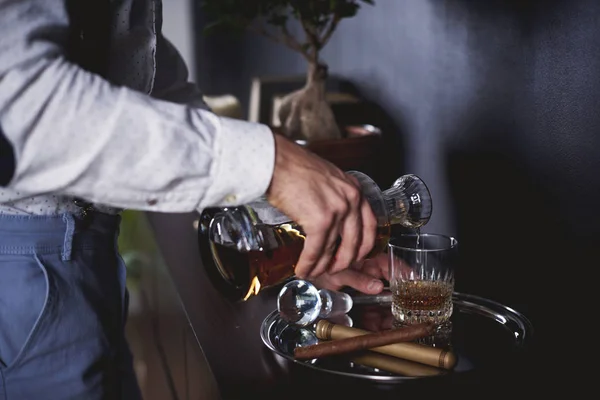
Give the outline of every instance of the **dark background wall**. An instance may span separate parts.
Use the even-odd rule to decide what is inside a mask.
[[[558,310],[569,308],[569,315],[577,312],[571,296],[587,296],[580,288],[597,266],[595,246],[600,238],[600,116],[600,2],[595,0],[445,0],[377,0],[374,7],[366,6],[355,19],[344,21],[322,55],[333,73],[352,80],[366,97],[380,104],[394,120],[399,129],[384,134],[401,136],[407,147],[396,155],[406,160],[406,171],[418,174],[429,184],[434,201],[434,216],[425,230],[458,236],[463,262],[457,274],[457,289],[499,300],[528,314],[538,327],[562,320]],[[207,93],[234,93],[247,105],[251,76],[302,73],[305,67],[301,58],[284,48],[252,35],[236,40],[221,36],[208,38],[197,33],[198,81]],[[203,26],[204,16],[197,14],[198,30]]]

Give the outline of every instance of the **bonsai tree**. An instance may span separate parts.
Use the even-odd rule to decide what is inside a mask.
[[[374,0],[201,0],[205,11],[212,17],[211,23],[205,28],[208,32],[222,27],[236,32],[251,31],[283,45],[300,54],[307,62],[307,77],[305,86],[301,89],[289,94],[283,99],[278,115],[282,125],[283,134],[293,139],[313,140],[342,138],[342,136],[331,108],[325,97],[325,86],[328,75],[328,66],[320,59],[320,53],[332,36],[341,20],[355,16],[360,7],[361,3],[374,4]],[[296,22],[301,28],[299,37],[293,34],[289,22]]]

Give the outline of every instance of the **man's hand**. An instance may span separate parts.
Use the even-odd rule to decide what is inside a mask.
[[[353,263],[364,258],[374,245],[377,223],[369,204],[362,196],[358,183],[351,177],[329,162],[304,149],[281,135],[275,134],[276,156],[274,171],[270,186],[267,192],[268,201],[287,215],[300,225],[306,235],[306,241],[295,270],[297,278],[315,278],[326,272],[332,274],[344,270]]]
[[[334,290],[339,290],[344,287],[350,287],[363,293],[368,294],[377,294],[381,292],[384,286],[382,280],[383,279],[389,280],[389,263],[387,254],[381,254],[371,259],[355,262],[349,269],[333,274],[325,273],[311,281],[319,288]]]
[[[340,290],[344,287],[350,287],[365,294],[374,295],[381,293],[384,286],[382,279],[390,280],[389,258],[388,254],[380,254],[372,259],[356,262],[348,269],[335,274],[331,274],[325,273],[312,282],[320,289]],[[390,308],[371,305],[363,305],[361,311],[358,315],[360,327],[369,331],[374,332],[390,329],[392,328],[394,319]]]

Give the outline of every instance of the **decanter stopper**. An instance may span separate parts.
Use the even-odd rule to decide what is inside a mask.
[[[318,289],[311,283],[305,280],[293,280],[284,285],[280,291],[277,300],[277,306],[281,318],[292,324],[299,326],[306,326],[321,318],[335,317],[345,314],[351,310],[353,303],[351,296],[346,293],[324,289]]]

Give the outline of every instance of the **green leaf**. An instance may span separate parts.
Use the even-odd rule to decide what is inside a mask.
[[[374,0],[197,0],[200,4],[203,10],[209,18],[209,24],[204,30],[210,32],[219,29],[227,29],[237,32],[248,28],[249,24],[258,19],[263,19],[269,24],[276,27],[281,27],[286,25],[291,17],[315,27],[319,30],[325,28],[330,20],[336,17],[341,19],[356,16],[361,4],[367,4],[374,5]]]

